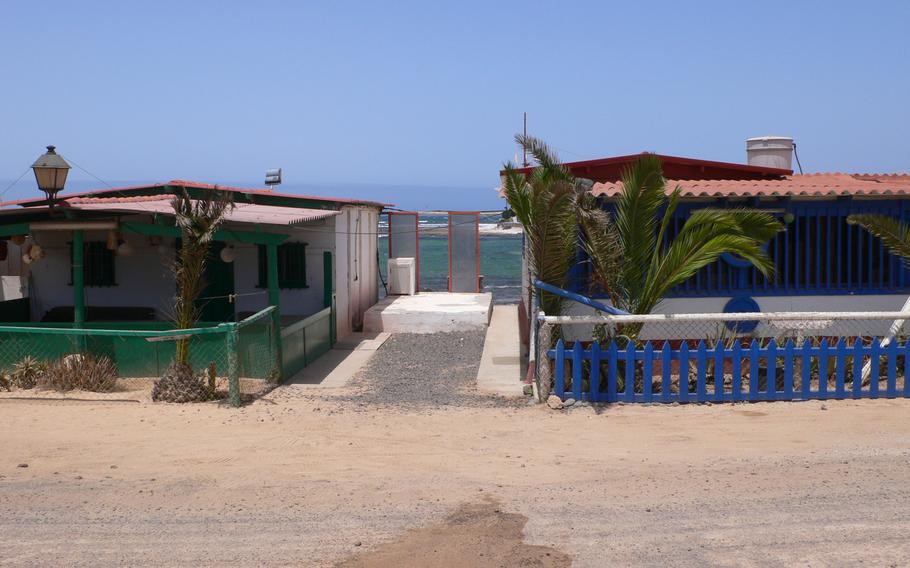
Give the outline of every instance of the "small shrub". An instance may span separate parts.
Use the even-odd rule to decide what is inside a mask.
[[[32,356],[26,356],[15,364],[8,376],[9,384],[19,389],[31,389],[35,387],[46,372],[47,368],[46,364]]]
[[[115,387],[118,374],[116,366],[110,358],[104,356],[98,357],[88,354],[76,354],[66,356],[48,366],[46,371],[38,384],[43,387],[63,391],[78,389],[95,392],[111,392]]]
[[[211,399],[210,394],[205,380],[195,374],[188,364],[175,362],[169,366],[164,375],[155,381],[151,395],[153,401],[181,403],[192,402],[201,402]]]

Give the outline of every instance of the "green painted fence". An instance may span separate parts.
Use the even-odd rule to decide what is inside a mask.
[[[333,341],[332,337],[333,327],[333,310],[331,306],[302,320],[282,329],[282,360],[284,377],[288,379],[319,357],[331,349]]]
[[[176,330],[167,322],[97,322],[84,324],[83,328],[75,329],[71,323],[23,323],[12,326],[0,326],[0,370],[7,371],[26,356],[31,356],[43,361],[52,361],[71,354],[84,353],[110,357],[115,363],[121,378],[160,377],[174,358],[176,346],[175,337],[190,336],[190,364],[195,369],[204,369],[214,362],[218,374],[227,375],[229,371],[228,335],[236,334],[238,367],[237,373],[240,378],[268,379],[272,377],[277,367],[277,354],[272,333],[272,319],[264,316],[271,314],[271,307],[239,323],[203,324],[188,330]]]

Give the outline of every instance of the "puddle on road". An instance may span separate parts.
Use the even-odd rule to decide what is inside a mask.
[[[523,529],[528,520],[526,516],[503,512],[499,503],[490,500],[485,502],[462,505],[440,523],[409,531],[397,540],[364,552],[338,564],[343,568],[443,567],[476,567],[480,568],[521,567],[559,568],[571,566],[570,556],[551,547],[530,545],[523,542]]]

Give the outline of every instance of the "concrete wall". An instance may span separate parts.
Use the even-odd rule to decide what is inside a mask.
[[[362,329],[364,312],[378,301],[378,273],[377,258],[379,210],[375,208],[346,206],[342,208],[341,215],[335,217],[336,229],[335,235],[336,267],[335,289],[337,313],[337,336],[341,337]]]

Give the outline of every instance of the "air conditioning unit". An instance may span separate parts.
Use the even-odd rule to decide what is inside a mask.
[[[412,295],[416,294],[416,258],[404,257],[399,258],[390,258],[387,265],[388,281],[388,291],[389,295]]]

